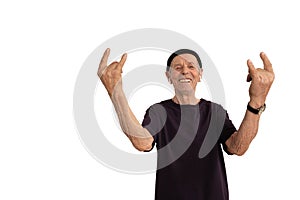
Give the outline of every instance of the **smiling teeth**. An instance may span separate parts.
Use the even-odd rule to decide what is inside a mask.
[[[192,80],[188,79],[180,79],[179,82],[184,83],[188,83]]]

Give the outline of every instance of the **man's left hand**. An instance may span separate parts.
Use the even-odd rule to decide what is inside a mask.
[[[251,107],[258,108],[264,105],[264,104],[268,93],[274,80],[275,76],[270,60],[268,58],[265,53],[261,52],[260,55],[264,65],[263,69],[259,68],[255,68],[251,60],[247,60],[248,70],[249,68],[249,73],[247,78],[247,82],[251,82],[251,84],[249,90],[250,101],[249,103]]]

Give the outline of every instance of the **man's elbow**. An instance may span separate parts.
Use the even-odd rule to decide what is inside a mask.
[[[247,152],[245,151],[239,151],[235,153],[234,154],[238,156],[242,156]]]
[[[149,144],[147,145],[133,145],[135,149],[136,149],[141,152],[146,152],[151,150],[152,148],[152,143],[151,145]]]
[[[146,151],[150,151],[152,148],[153,143],[153,139],[152,137],[150,138],[141,138],[143,139],[136,138],[131,140],[132,143],[135,149],[137,149],[137,150],[142,152]]]
[[[239,156],[243,156],[246,152],[248,148],[244,147],[246,148],[238,147],[240,148],[235,148],[229,149],[229,152],[235,155]]]
[[[238,132],[236,132],[225,142],[228,151],[232,154],[239,156],[241,156],[245,154],[249,147],[249,144],[247,143],[242,142],[237,136],[238,136]]]

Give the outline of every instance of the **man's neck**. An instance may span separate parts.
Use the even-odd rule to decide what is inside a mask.
[[[192,94],[178,94],[176,93],[172,100],[176,103],[182,105],[195,105],[199,103],[199,99],[196,98],[194,93]]]

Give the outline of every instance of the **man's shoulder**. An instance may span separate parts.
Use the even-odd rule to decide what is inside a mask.
[[[166,105],[172,103],[172,99],[167,99],[165,100],[164,100],[156,104]]]
[[[146,111],[146,112],[157,113],[161,113],[163,112],[164,114],[166,109],[164,109],[172,104],[172,99],[166,99],[168,100],[164,100],[160,102],[152,104]]]
[[[204,107],[208,107],[209,109],[216,110],[220,110],[224,111],[225,110],[223,106],[219,103],[204,99],[201,99],[200,103],[200,105],[202,100],[202,104],[204,104],[203,108]]]

